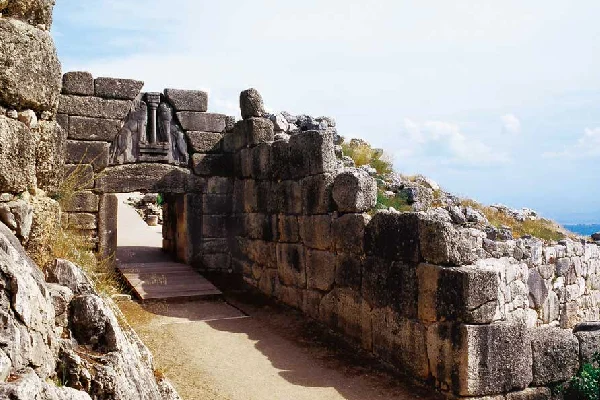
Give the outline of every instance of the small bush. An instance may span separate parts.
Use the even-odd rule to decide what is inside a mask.
[[[397,194],[393,197],[389,197],[385,195],[383,190],[379,189],[377,193],[377,203],[375,209],[387,209],[390,207],[392,207],[398,211],[403,212],[412,211],[412,206],[408,202],[408,197],[404,194]]]
[[[592,357],[591,362],[582,365],[578,373],[558,390],[564,394],[564,400],[600,400],[600,353],[595,353]]]
[[[353,159],[357,167],[365,165],[369,165],[375,169],[379,175],[386,175],[393,172],[393,167],[391,158],[381,149],[374,149],[365,141],[358,139],[353,139],[348,143],[342,143],[342,151],[345,156],[348,156]]]

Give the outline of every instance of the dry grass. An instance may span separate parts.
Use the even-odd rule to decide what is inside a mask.
[[[564,229],[559,225],[551,220],[543,219],[519,221],[507,214],[495,208],[482,205],[470,199],[461,200],[461,205],[467,207],[471,207],[482,212],[491,224],[496,227],[506,226],[512,229],[514,238],[519,238],[528,235],[545,240],[552,241],[558,241],[566,237]]]
[[[353,139],[348,143],[342,143],[342,151],[345,156],[348,156],[353,159],[357,167],[368,165],[374,168],[379,175],[386,175],[393,172],[392,160],[390,156],[386,154],[383,150],[373,148],[366,142],[361,140]]]
[[[110,295],[124,292],[114,265],[114,255],[106,258],[98,258],[96,253],[97,239],[89,236],[84,232],[61,225],[57,230],[48,235],[43,240],[48,251],[38,256],[36,262],[43,268],[49,265],[57,258],[65,259],[74,263],[87,273],[100,293]],[[84,164],[78,164],[72,172],[64,178],[57,192],[56,199],[62,209],[66,209],[71,204],[75,195],[86,190],[90,183],[96,179],[98,175],[87,176]]]

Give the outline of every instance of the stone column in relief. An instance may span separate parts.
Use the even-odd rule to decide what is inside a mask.
[[[150,131],[148,141],[151,145],[157,142],[157,111],[160,101],[160,93],[147,93],[146,98],[148,105],[150,109]]]

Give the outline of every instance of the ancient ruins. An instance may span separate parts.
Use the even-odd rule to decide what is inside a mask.
[[[171,398],[168,384],[152,377],[152,358],[133,333],[118,326],[118,312],[100,298],[75,266],[58,259],[44,275],[27,255],[46,250],[40,238],[53,232],[60,224],[79,230],[96,243],[98,256],[108,258],[116,252],[117,222],[115,193],[152,192],[164,195],[163,248],[201,272],[221,273],[230,280],[242,278],[249,289],[261,292],[344,334],[347,339],[393,365],[408,376],[453,398],[520,399],[551,399],[551,388],[571,377],[600,346],[600,292],[600,250],[596,243],[566,239],[551,245],[533,237],[495,239],[468,222],[461,208],[434,208],[418,212],[375,211],[377,183],[366,171],[346,166],[335,150],[335,123],[325,118],[298,128],[283,115],[266,114],[260,94],[253,88],[240,93],[241,119],[208,112],[208,95],[202,91],[166,89],[163,93],[142,93],[142,81],[95,77],[85,71],[62,74],[49,31],[53,1],[16,7],[23,2],[0,2],[0,86],[0,342],[0,395],[23,400],[33,393],[41,399],[90,399],[85,393],[47,383],[59,371],[74,386],[101,398],[129,398],[122,394],[137,390],[141,398]],[[63,210],[53,198],[61,181],[75,172],[83,189]],[[82,358],[72,350],[80,343],[95,350],[89,358]],[[74,337],[67,340],[60,335],[72,329]],[[126,371],[129,381],[113,371]]]

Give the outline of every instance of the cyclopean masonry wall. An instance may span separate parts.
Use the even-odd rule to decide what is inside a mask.
[[[135,147],[112,146],[127,149],[122,165],[111,165],[110,139],[97,146],[106,164],[102,170],[90,158],[88,170],[103,171],[88,195],[99,196],[98,221],[101,250],[112,249],[111,193],[136,190],[166,192],[164,248],[203,271],[212,270],[241,274],[248,285],[299,310],[346,335],[367,350],[398,367],[403,372],[446,393],[450,397],[483,397],[497,399],[550,399],[550,387],[568,379],[600,344],[598,325],[577,323],[600,320],[600,256],[597,244],[566,241],[548,246],[533,238],[497,242],[467,222],[460,207],[438,208],[416,213],[372,212],[376,199],[376,182],[363,170],[343,167],[335,152],[334,131],[328,123],[316,130],[284,133],[277,117],[266,118],[259,93],[249,89],[240,96],[242,120],[235,123],[221,115],[205,113],[206,108],[186,111],[165,92],[158,103],[169,102],[176,116],[156,121],[178,122],[188,145],[189,165],[168,154],[162,160],[139,160]],[[83,111],[69,108],[69,146],[80,146],[72,122]],[[112,135],[124,138],[120,143],[130,143],[127,135],[117,123]],[[122,108],[140,110],[133,93]],[[76,162],[82,155],[74,151],[70,162]],[[117,101],[94,98],[98,104]],[[170,143],[177,143],[177,127]],[[155,137],[165,139],[166,128]],[[85,101],[78,98],[81,107],[86,108]]]

